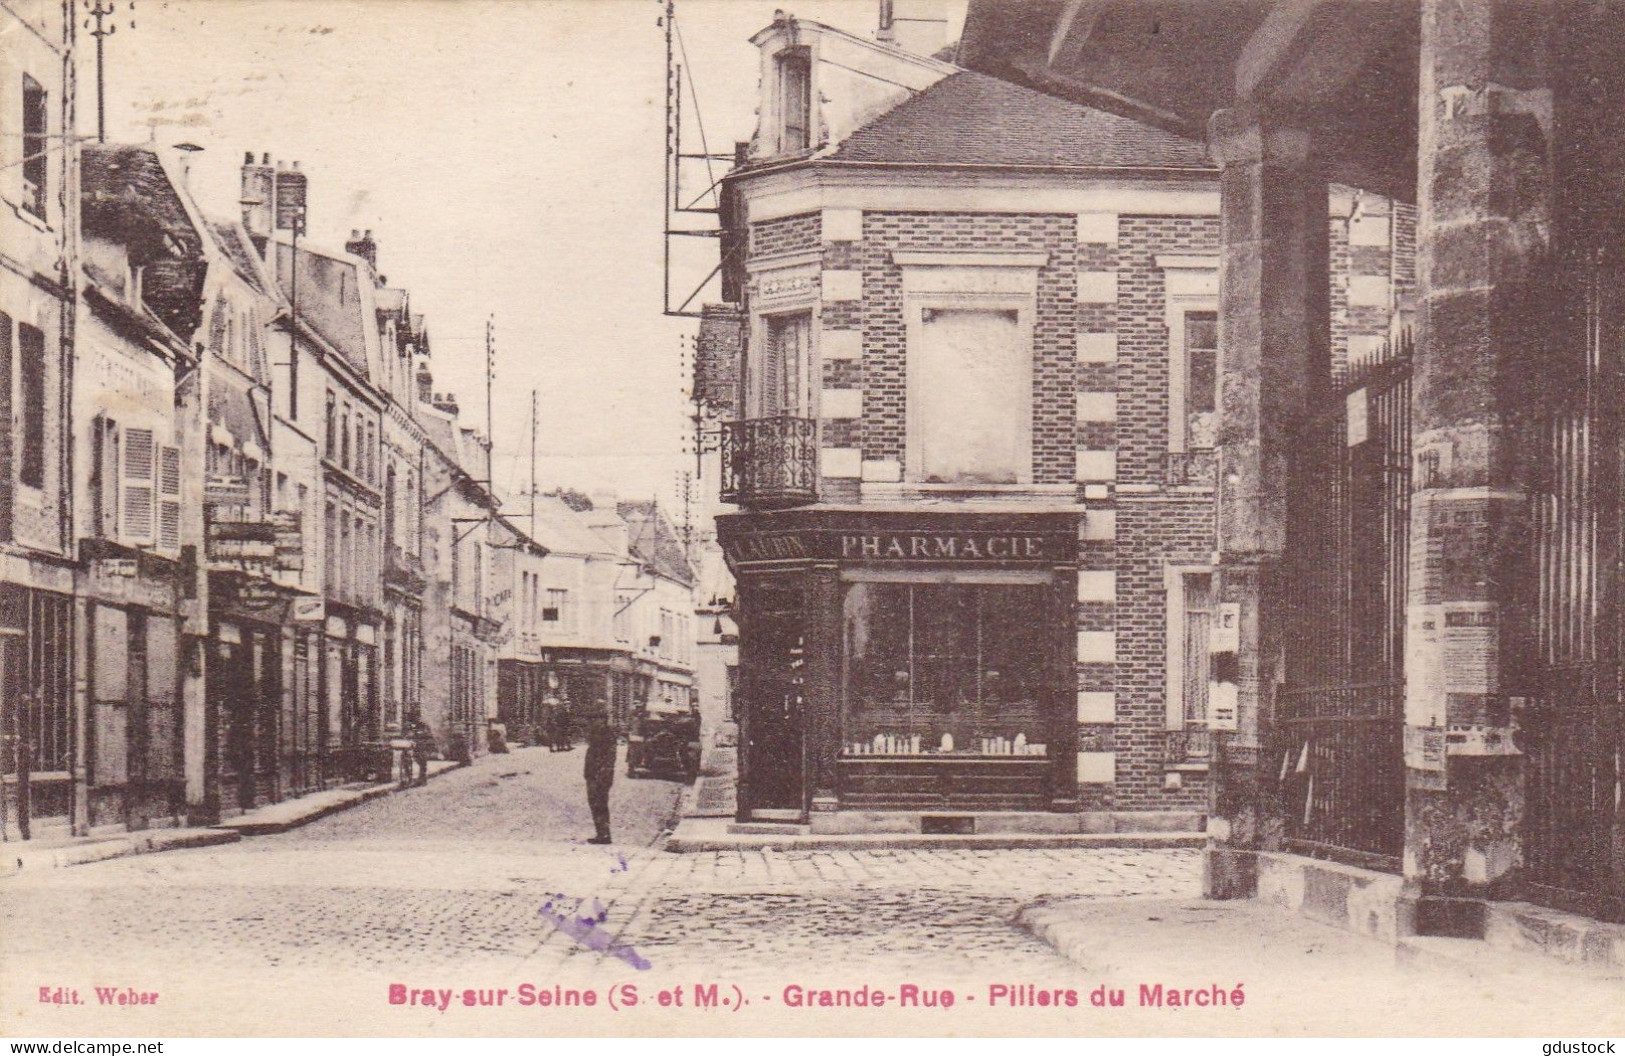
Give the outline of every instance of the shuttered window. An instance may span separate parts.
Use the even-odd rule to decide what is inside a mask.
[[[44,487],[46,392],[45,377],[46,373],[45,334],[40,330],[27,324],[19,324],[18,343],[21,379],[21,445],[18,476],[23,484],[37,488]]]
[[[131,545],[151,545],[154,541],[155,513],[155,455],[154,432],[150,429],[126,428],[123,432],[123,465],[120,502],[122,536]]]
[[[178,553],[180,546],[181,488],[180,450],[176,447],[166,446],[161,449],[158,468],[158,521],[157,544],[160,549]]]

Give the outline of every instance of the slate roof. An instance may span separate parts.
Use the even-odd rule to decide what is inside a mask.
[[[695,580],[694,572],[689,564],[683,547],[654,501],[619,501],[616,512],[629,527],[629,548],[635,556],[653,566],[661,576],[692,586]]]
[[[259,292],[269,296],[270,292],[262,281],[262,273],[255,250],[246,241],[247,236],[239,224],[213,217],[204,217],[215,242],[245,282]]]
[[[556,497],[539,494],[536,498],[536,519],[535,540],[551,552],[570,556],[615,556],[615,552],[591,526],[583,516]],[[514,520],[524,520],[521,515]]]
[[[125,245],[132,261],[144,266],[143,299],[157,317],[178,336],[194,334],[201,321],[201,300],[207,265],[203,252],[203,233],[199,231],[178,188],[155,151],[141,146],[86,144],[81,157],[81,213],[85,234]]]
[[[957,165],[1048,166],[1079,168],[1157,168],[1213,170],[1202,143],[1125,117],[1084,106],[970,70],[951,74],[851,134],[831,156],[838,161]]]

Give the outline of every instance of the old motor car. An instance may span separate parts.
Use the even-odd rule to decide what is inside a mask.
[[[677,709],[647,708],[635,714],[628,733],[627,772],[630,777],[659,775],[680,777],[684,782],[693,782],[699,773],[701,747],[700,718],[697,709],[691,706]]]

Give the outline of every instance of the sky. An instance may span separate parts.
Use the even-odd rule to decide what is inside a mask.
[[[485,426],[484,324],[494,317],[498,366],[493,392],[497,487],[512,497],[529,486],[530,391],[538,390],[537,481],[543,491],[559,486],[669,499],[676,474],[693,463],[686,455],[681,340],[696,324],[662,316],[662,197],[665,55],[661,0],[136,0],[117,0],[119,31],[105,40],[107,137],[111,141],[197,144],[189,183],[207,212],[229,216],[238,210],[240,164],[246,151],[300,162],[310,181],[307,239],[339,249],[353,229],[371,229],[379,245],[379,268],[427,318],[436,390],[456,393],[465,424]],[[758,54],[747,38],[772,21],[776,7],[866,36],[873,30],[877,0],[677,0],[681,60],[698,96],[700,121],[685,111],[685,137],[702,122],[711,151],[726,152],[753,132]],[[681,302],[716,262],[712,239],[683,239],[671,286]],[[94,46],[83,36],[81,129],[95,133]]]

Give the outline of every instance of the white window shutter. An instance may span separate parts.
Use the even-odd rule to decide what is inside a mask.
[[[180,452],[177,447],[165,446],[161,449],[158,470],[159,494],[157,544],[160,549],[170,552],[178,552],[180,547],[181,483]]]
[[[155,461],[154,432],[150,429],[125,428],[123,436],[123,455],[121,523],[123,539],[131,545],[152,545],[154,541],[154,505]]]

